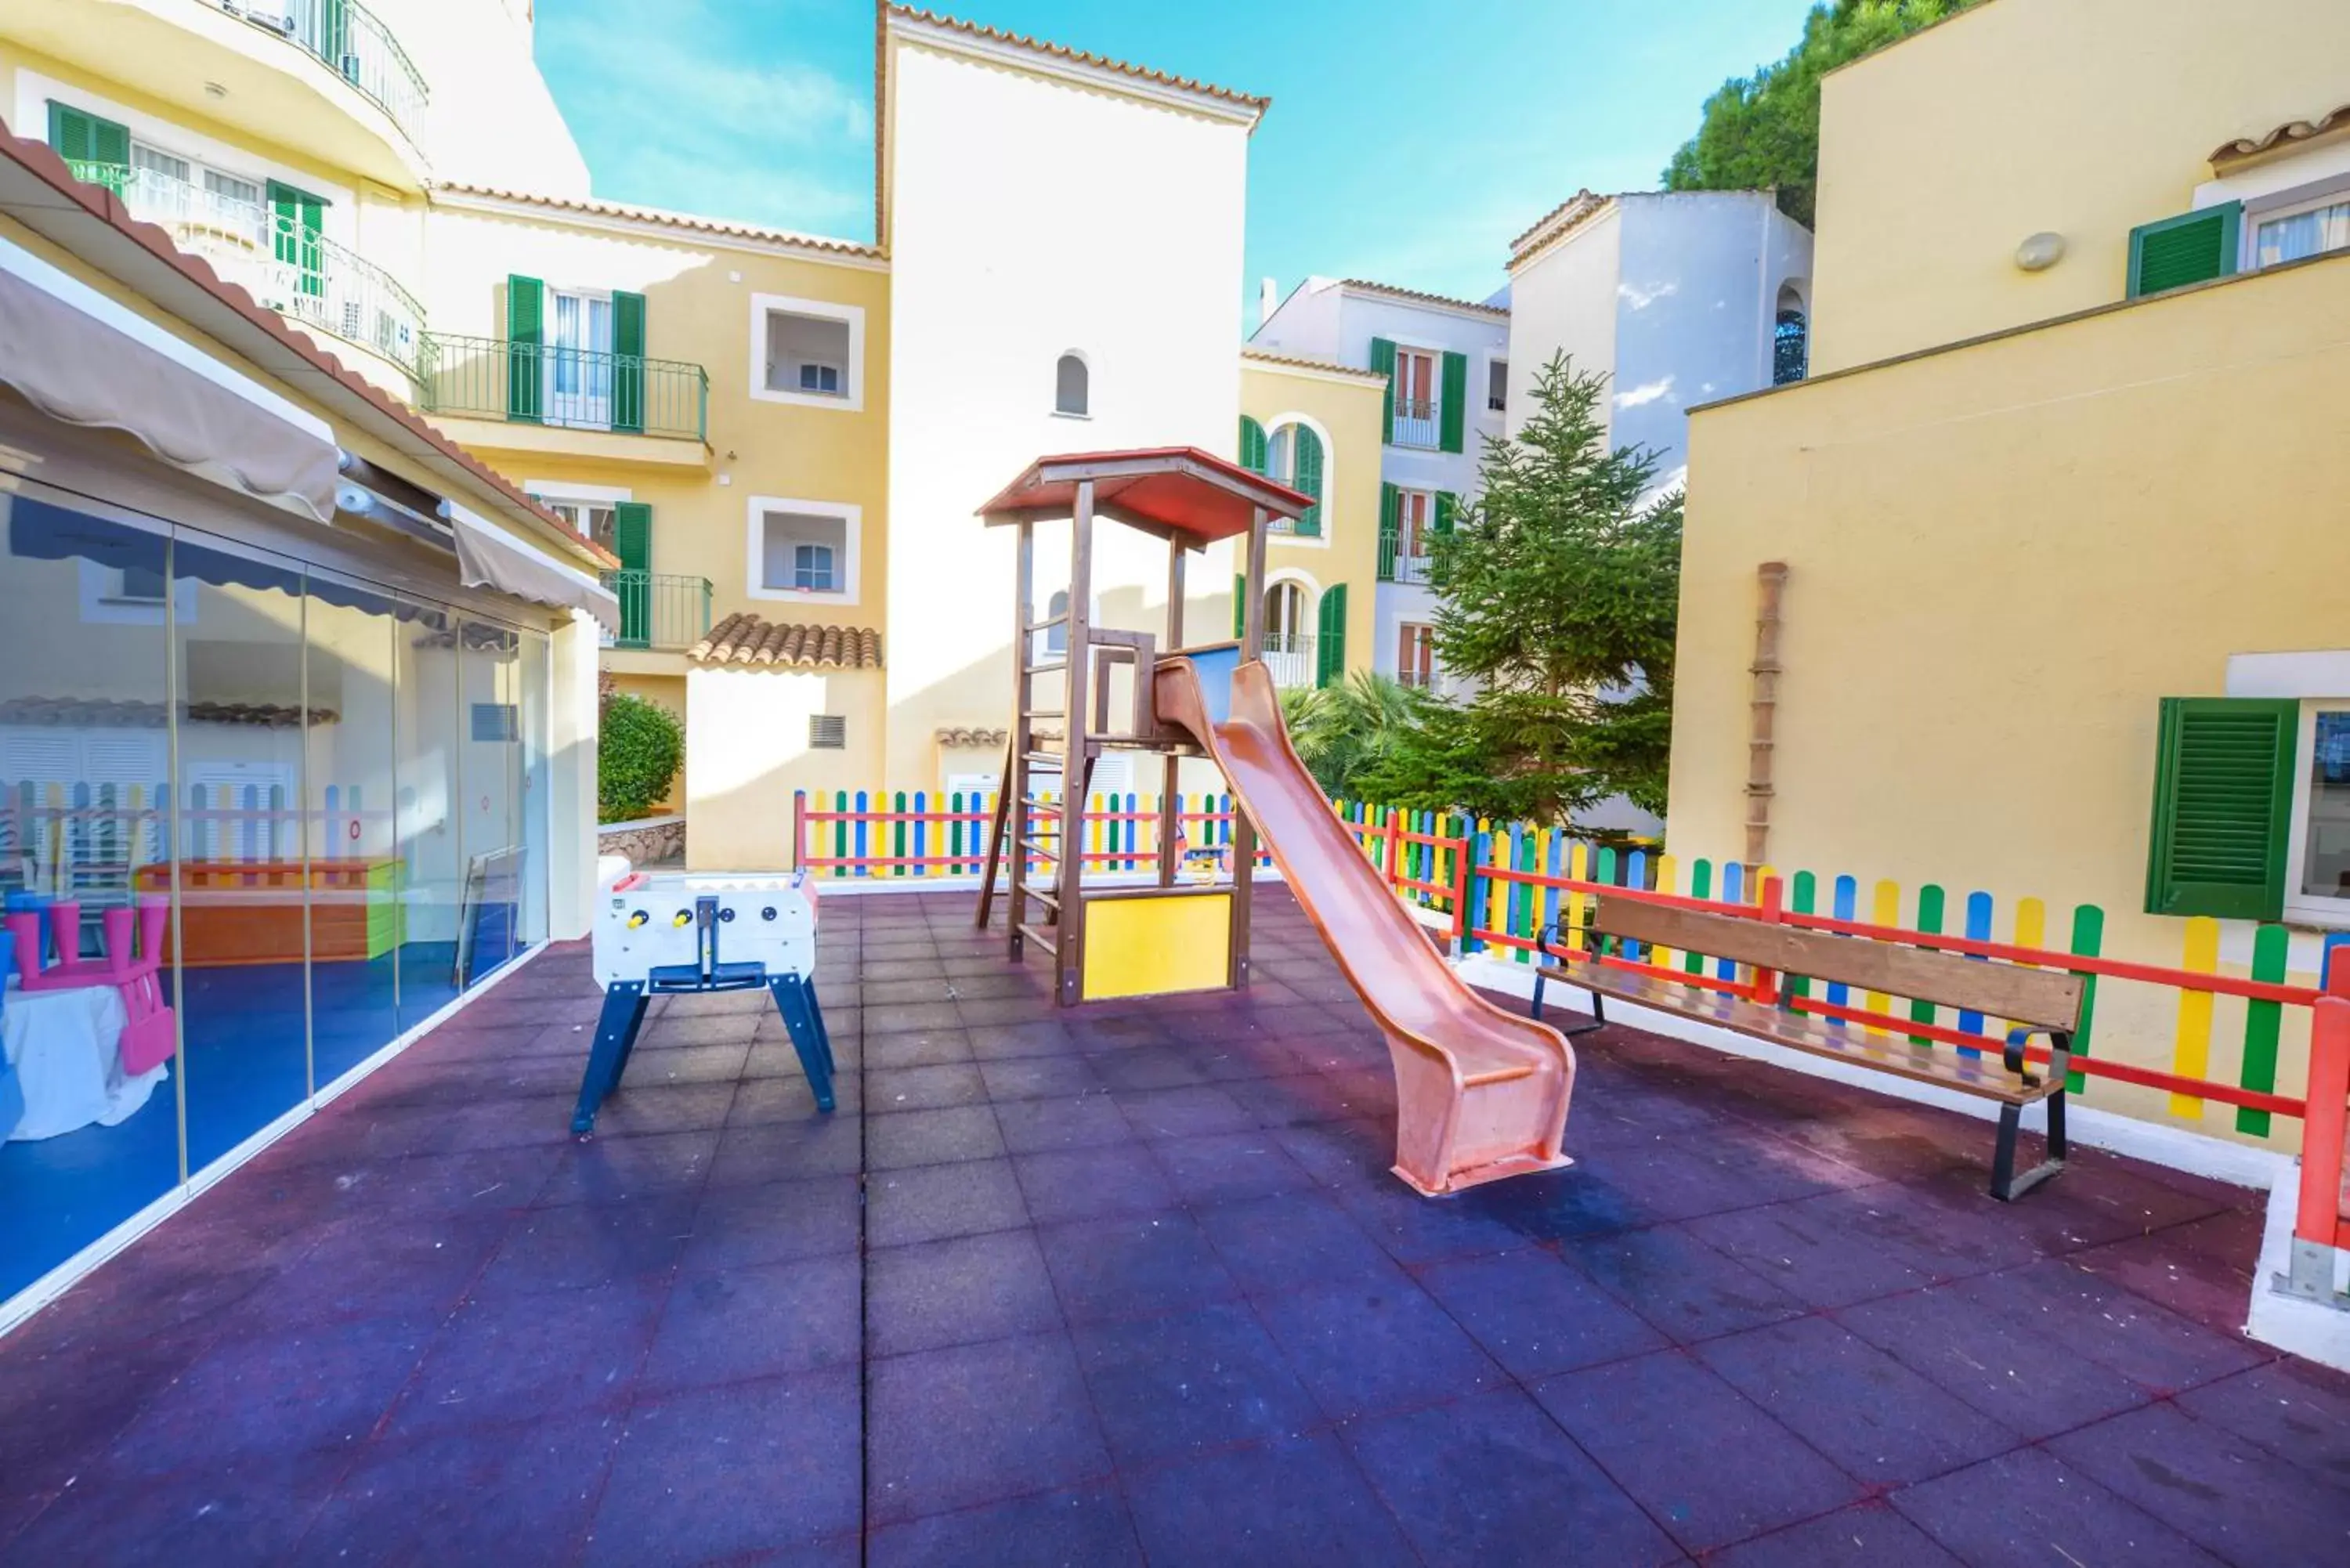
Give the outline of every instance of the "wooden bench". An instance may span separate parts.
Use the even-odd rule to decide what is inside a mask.
[[[1532,1012],[1541,1018],[1544,981],[1560,981],[1591,992],[1593,1021],[1566,1032],[1578,1034],[1606,1025],[1604,999],[1612,998],[1699,1021],[1778,1045],[1997,1101],[2001,1107],[1990,1191],[2009,1201],[2062,1169],[2065,1159],[2064,1088],[2086,986],[2077,975],[1600,894],[1585,931],[1591,951],[1538,969]],[[1876,1029],[1804,1010],[1797,978],[1972,1012],[2008,1025],[2004,1048],[1997,1054],[1915,1042],[1896,1024]],[[1627,941],[1753,966],[1753,979],[1742,996],[1647,970],[1622,967]],[[2013,1170],[2020,1108],[2041,1099],[2048,1103],[2045,1161],[2020,1175]],[[2025,1042],[2035,1033],[2049,1036],[2050,1058],[2044,1068],[2026,1061]],[[1545,933],[1544,955],[1562,958],[1555,928]]]

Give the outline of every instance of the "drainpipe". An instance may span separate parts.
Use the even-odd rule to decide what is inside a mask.
[[[1778,649],[1783,588],[1789,570],[1785,562],[1765,562],[1757,567],[1758,600],[1754,659],[1750,668],[1752,681],[1750,711],[1750,767],[1746,785],[1745,862],[1751,867],[1766,863],[1772,796],[1777,682],[1781,672]]]

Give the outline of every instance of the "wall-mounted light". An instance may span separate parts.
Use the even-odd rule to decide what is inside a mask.
[[[2063,256],[2066,245],[2063,236],[2055,233],[2043,231],[2031,235],[2020,244],[2015,254],[2015,265],[2022,270],[2032,273],[2043,271],[2054,265]]]

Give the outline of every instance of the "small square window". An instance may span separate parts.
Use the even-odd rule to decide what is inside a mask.
[[[808,719],[808,745],[810,749],[846,750],[846,719],[842,715],[813,714]]]
[[[825,395],[838,396],[840,389],[840,371],[837,365],[803,361],[798,364],[799,389],[803,391]]]
[[[1489,411],[1500,412],[1505,410],[1508,376],[1508,365],[1506,359],[1489,359],[1489,382],[1487,399]]]
[[[772,595],[800,594],[838,596],[851,593],[852,522],[844,515],[770,508],[761,515],[755,587]]]

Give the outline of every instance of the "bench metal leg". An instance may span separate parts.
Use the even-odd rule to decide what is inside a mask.
[[[832,1056],[812,987],[796,972],[772,977],[768,985],[793,1041],[819,1111],[830,1114],[835,1108]]]
[[[2065,1093],[2061,1089],[2047,1098],[2048,1116],[2045,1160],[2019,1175],[2014,1168],[2021,1106],[2012,1104],[2002,1106],[1990,1189],[1991,1196],[2002,1201],[2012,1201],[2064,1169],[2067,1150],[2064,1114]]]
[[[1571,1037],[1589,1033],[1607,1026],[1603,998],[1596,991],[1588,992],[1592,1005],[1592,1019],[1586,1023],[1560,1028],[1561,1034]],[[1545,979],[1543,970],[1536,968],[1529,1016],[1538,1022],[1544,1020],[1544,1000]]]
[[[619,1085],[638,1034],[647,1006],[646,982],[641,980],[612,982],[608,989],[572,1123],[572,1132],[583,1136],[592,1132],[600,1105]]]

